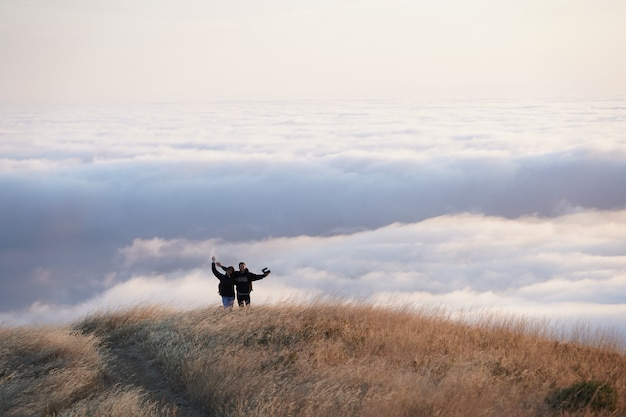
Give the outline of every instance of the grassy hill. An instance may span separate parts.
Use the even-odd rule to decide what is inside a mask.
[[[255,307],[230,312],[214,308],[182,312],[147,306],[95,314],[68,326],[0,327],[0,416],[243,416],[379,417],[384,416],[626,416],[626,356],[609,340],[593,334],[575,343],[558,340],[537,322],[486,315],[474,325],[451,320],[444,312],[397,310],[323,302],[309,306]]]

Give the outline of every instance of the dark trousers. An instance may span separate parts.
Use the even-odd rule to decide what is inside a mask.
[[[240,307],[244,307],[246,305],[250,305],[250,294],[237,294],[237,298],[238,304]]]

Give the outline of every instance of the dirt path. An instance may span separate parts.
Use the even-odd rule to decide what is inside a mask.
[[[170,381],[166,377],[151,360],[147,359],[141,350],[136,345],[122,348],[115,348],[110,351],[112,355],[112,371],[115,377],[122,385],[133,385],[143,390],[150,399],[169,408],[176,409],[176,415],[182,417],[209,417],[211,416],[201,409],[199,405],[193,403],[182,390],[175,390],[171,387],[175,385]]]

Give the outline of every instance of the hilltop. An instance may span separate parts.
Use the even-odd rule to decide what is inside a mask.
[[[0,327],[0,414],[4,416],[124,416],[128,417],[175,416],[275,416],[360,416],[469,416],[605,416],[626,415],[626,356],[609,339],[593,336],[575,343],[556,339],[538,322],[486,315],[474,324],[455,321],[443,312],[377,308],[373,306],[319,303],[311,305],[256,306],[230,311],[213,308],[184,311],[148,306],[93,314],[67,326]]]

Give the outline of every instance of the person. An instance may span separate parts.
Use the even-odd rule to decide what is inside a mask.
[[[235,279],[234,275],[235,269],[231,266],[224,268],[222,266],[220,262],[216,262],[215,256],[212,256],[212,272],[219,280],[218,291],[222,298],[223,307],[232,309],[235,298]],[[224,275],[217,270],[216,265],[223,268],[226,271]]]
[[[243,307],[250,304],[250,294],[252,290],[252,282],[262,279],[269,275],[271,271],[264,269],[262,275],[254,274],[248,270],[244,262],[239,262],[239,271],[235,271],[234,274],[235,285],[237,292],[236,296],[239,307]]]

